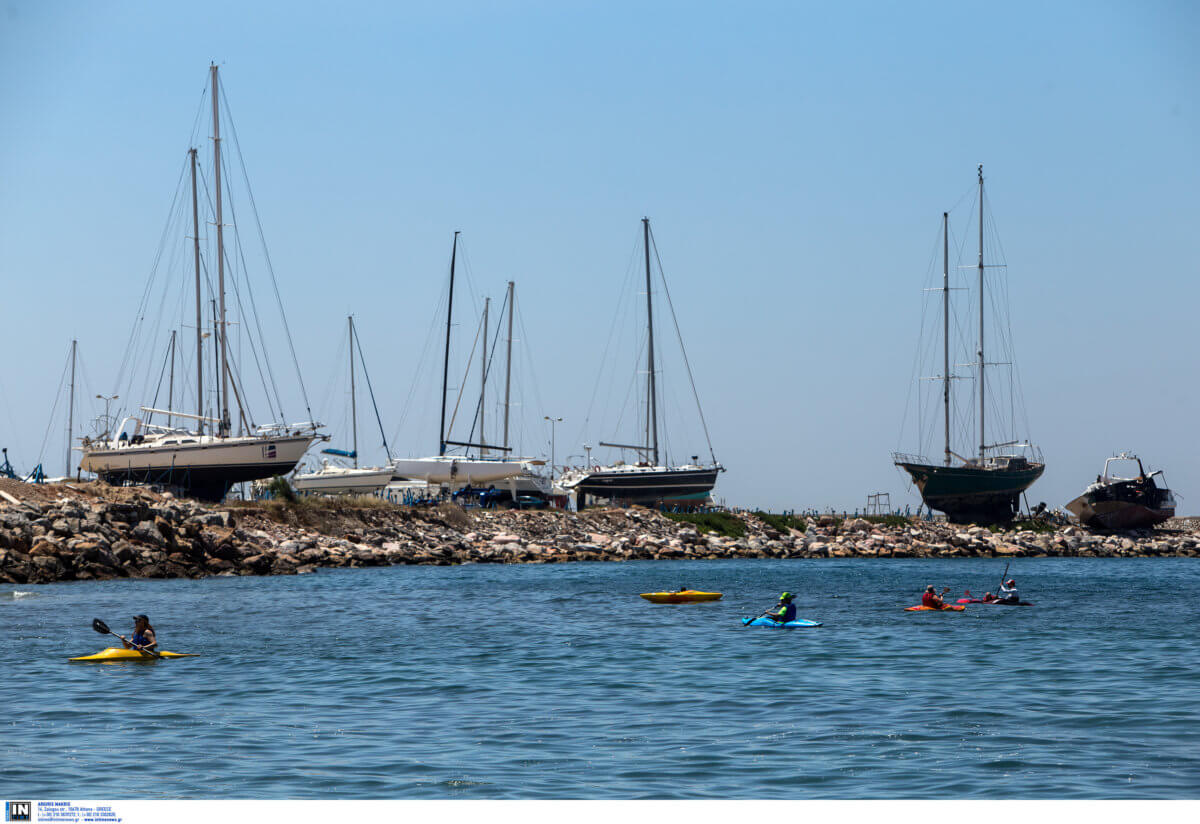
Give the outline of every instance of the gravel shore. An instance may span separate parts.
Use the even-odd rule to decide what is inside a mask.
[[[1047,531],[1004,530],[917,521],[886,524],[824,516],[799,520],[797,527],[780,531],[751,514],[737,514],[745,529],[741,537],[721,537],[646,509],[593,509],[580,513],[557,511],[465,511],[452,503],[431,507],[402,507],[364,499],[245,503],[211,506],[145,490],[85,483],[34,486],[6,480],[0,483],[0,582],[15,584],[115,578],[162,578],[309,573],[320,567],[359,567],[401,564],[536,563],[656,559],[912,557],[1200,556],[1200,526],[1195,519],[1178,519],[1158,529],[1124,534],[1097,534],[1073,525]]]

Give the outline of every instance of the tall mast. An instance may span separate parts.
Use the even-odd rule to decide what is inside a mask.
[[[220,361],[220,337],[217,332],[218,326],[217,302],[215,298],[211,298],[210,303],[212,322],[212,335],[214,350],[213,364],[214,372],[214,385],[217,395],[215,406],[215,410],[219,410],[221,406],[221,401],[222,397],[219,376],[217,373],[218,365]]]
[[[350,367],[351,397],[352,411],[352,429],[354,461],[354,467],[358,469],[357,440],[356,390],[355,381],[354,350],[354,332],[353,317],[349,315],[348,320],[349,331]]]
[[[76,366],[77,340],[73,340],[71,351],[71,373],[70,392],[68,410],[67,442],[66,449],[66,465],[65,476],[69,477],[72,463],[71,454],[72,448],[71,444],[73,431],[73,417],[75,402],[75,382]]]
[[[482,332],[481,379],[481,389],[479,418],[480,426],[479,431],[481,444],[486,443],[486,438],[484,434],[484,429],[486,402],[486,385],[488,369],[488,354],[487,339],[490,303],[490,297],[485,297],[485,304],[483,313]],[[485,455],[487,450],[480,446],[480,456]]]
[[[204,429],[203,384],[203,331],[201,285],[199,224],[197,198],[197,149],[189,149],[191,170],[195,280],[196,312],[196,337],[197,355],[196,359],[197,381],[197,423],[198,431],[201,435]]]
[[[441,410],[441,420],[439,434],[439,455],[444,455],[446,451],[446,437],[445,426],[446,404],[448,385],[448,370],[453,301],[454,280],[456,259],[457,239],[459,232],[455,230],[453,240],[447,315],[443,377],[443,386]]]
[[[649,218],[643,218],[645,260],[648,332],[648,360],[647,403],[647,445],[651,448],[653,456],[653,465],[657,466],[659,462],[659,454],[657,430],[657,401],[656,396],[653,321],[651,289],[652,285],[651,278],[649,224]]]
[[[512,339],[514,304],[514,291],[515,285],[513,281],[508,282],[508,325],[506,370],[503,439],[503,446],[509,447],[509,426],[510,404],[511,374]]]
[[[945,439],[944,452],[944,464],[949,467],[951,462],[950,437],[950,387],[948,339],[949,319],[948,300],[949,296],[948,275],[948,213],[944,212],[943,217],[944,258],[943,287],[943,326],[944,354],[943,380],[944,424]]]
[[[169,427],[173,425],[173,419],[171,413],[173,410],[173,391],[175,375],[176,345],[177,331],[172,330],[171,334],[170,349],[170,372],[169,379],[168,414],[167,423]]]
[[[985,381],[984,371],[985,367],[984,348],[984,256],[983,233],[983,187],[982,164],[978,168],[979,200],[979,243],[978,266],[979,316],[979,350],[978,354],[979,384],[979,457],[981,464],[983,460],[986,442],[984,433],[985,411]]]
[[[219,308],[220,316],[218,329],[220,353],[220,377],[221,387],[219,436],[226,437],[230,434],[230,417],[228,403],[227,327],[226,318],[223,239],[220,143],[219,122],[219,92],[218,67],[214,62],[211,66],[211,89],[213,112],[213,137],[218,271]]]

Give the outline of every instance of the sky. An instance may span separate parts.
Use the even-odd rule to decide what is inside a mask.
[[[485,294],[499,307],[507,281],[516,281],[520,324],[514,447],[524,454],[581,463],[584,443],[635,438],[634,413],[616,413],[637,375],[637,303],[641,218],[649,217],[721,474],[715,494],[730,505],[770,509],[862,508],[869,493],[888,492],[895,508],[920,501],[890,454],[942,448],[917,442],[910,403],[917,355],[942,212],[951,210],[952,230],[966,238],[977,165],[984,164],[988,205],[1005,255],[1004,288],[1029,431],[1048,467],[1028,497],[1058,507],[1077,495],[1115,450],[1134,450],[1178,492],[1181,514],[1200,514],[1196,308],[1200,303],[1200,269],[1194,243],[1200,223],[1200,7],[1188,2],[935,3],[679,2],[206,3],[201,5],[0,0],[0,384],[0,440],[19,470],[41,461],[57,475],[65,459],[62,377],[72,339],[85,371],[77,435],[104,409],[94,395],[118,393],[124,355],[190,145],[212,152],[201,108],[210,63],[217,63],[312,410],[345,443],[345,318],[353,313],[392,453],[424,456],[437,450],[440,345],[451,238],[460,230],[464,273],[456,294],[454,375],[461,373]],[[668,316],[658,316],[665,383],[678,400],[691,394]],[[677,458],[709,454],[696,415],[682,410],[670,440]],[[270,333],[284,395],[298,398],[286,342]],[[382,456],[373,421],[359,414],[361,451]],[[239,211],[239,232],[257,238],[251,218]],[[303,419],[303,404],[288,400],[290,420]]]

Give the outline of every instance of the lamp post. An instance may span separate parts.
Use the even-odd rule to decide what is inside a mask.
[[[551,476],[554,472],[555,440],[555,423],[564,421],[562,417],[556,417],[544,416],[544,420],[551,422],[552,432],[551,468]]]
[[[105,418],[105,437],[109,436],[111,427],[109,413],[109,404],[113,401],[119,398],[119,396],[114,394],[113,396],[109,396],[97,395],[96,398],[99,399],[104,400],[106,405]]]

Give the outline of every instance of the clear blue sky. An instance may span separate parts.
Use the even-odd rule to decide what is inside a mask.
[[[22,469],[38,460],[70,340],[78,337],[93,394],[110,391],[161,233],[212,60],[219,64],[313,403],[328,397],[346,314],[355,313],[390,437],[407,401],[444,287],[451,232],[462,230],[475,291],[500,301],[506,280],[516,279],[537,390],[523,392],[524,453],[548,453],[542,414],[564,417],[556,436],[559,460],[617,432],[585,418],[643,214],[651,217],[719,459],[729,468],[717,490],[730,503],[767,507],[860,507],[869,492],[888,491],[899,504],[919,499],[889,459],[894,448],[917,449],[901,432],[929,263],[941,214],[969,193],[980,162],[1007,259],[1014,334],[1031,431],[1049,466],[1029,497],[1058,506],[1076,495],[1114,449],[1133,449],[1166,473],[1186,512],[1199,515],[1197,344],[1200,111],[1200,6],[1187,2],[1064,3],[536,2],[166,4],[0,0],[0,348],[0,439]],[[436,448],[436,385],[422,386],[423,410],[413,406],[394,451],[420,455]],[[43,459],[61,473],[63,431],[51,431]],[[333,407],[313,410],[328,423],[340,417]]]

